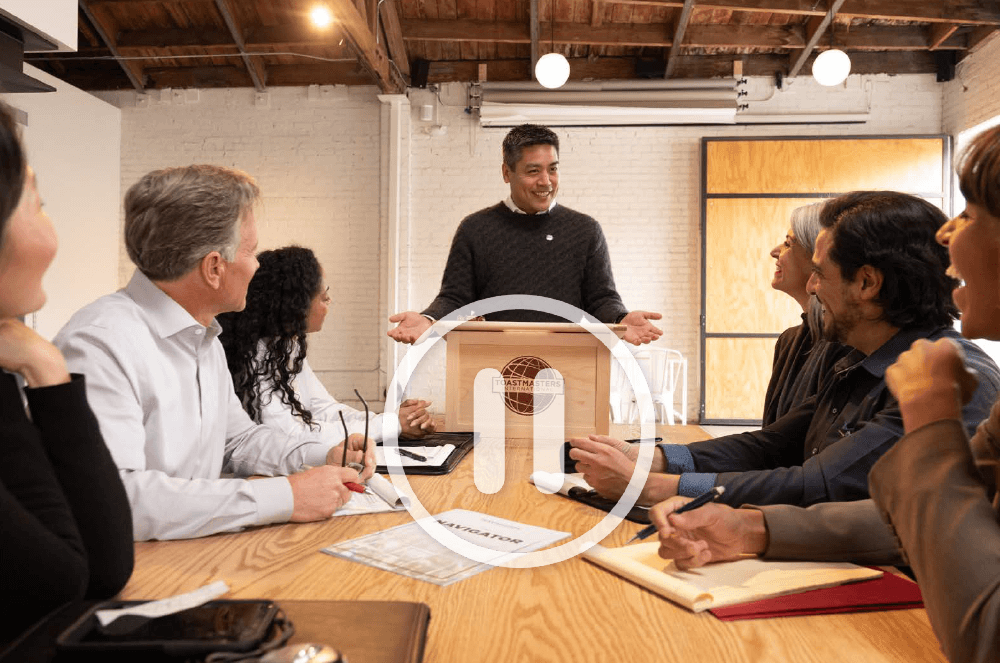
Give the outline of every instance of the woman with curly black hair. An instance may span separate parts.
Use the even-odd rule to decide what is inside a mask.
[[[340,403],[330,395],[310,367],[307,360],[307,334],[321,330],[331,301],[321,267],[312,250],[297,245],[262,252],[258,255],[259,267],[249,286],[245,308],[241,311],[219,315],[218,320],[224,329],[220,339],[225,349],[236,392],[249,416],[255,421],[289,433],[304,427],[329,431],[332,440],[343,440],[343,431],[339,414],[343,414],[350,434],[363,433],[365,429],[365,413]],[[407,400],[402,403],[399,410],[400,432],[410,436],[422,436],[434,429],[425,401]],[[382,415],[371,414],[369,435],[378,441],[381,437]]]

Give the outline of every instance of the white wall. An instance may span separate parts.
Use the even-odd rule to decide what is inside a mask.
[[[996,36],[989,42],[981,46],[979,50],[957,66],[955,79],[943,85],[943,129],[955,137],[967,130],[990,121],[1000,115],[1000,73],[997,66],[1000,61],[1000,36]]]
[[[120,163],[121,112],[115,107],[67,84],[27,64],[24,72],[57,88],[57,92],[3,95],[4,100],[28,114],[28,125],[23,134],[29,162],[37,174],[40,194],[58,235],[59,247],[56,258],[42,281],[48,296],[47,304],[34,316],[34,326],[44,337],[51,338],[76,310],[98,297],[116,289],[118,269],[118,223],[120,200]]]
[[[73,51],[77,50],[78,28],[78,0],[0,0],[0,11],[58,43],[60,51]]]
[[[299,243],[314,250],[322,265],[335,303],[322,331],[310,337],[309,362],[334,396],[355,402],[354,387],[367,399],[381,401],[379,386],[379,350],[385,327],[379,305],[381,269],[380,211],[380,105],[373,87],[326,86],[314,89],[311,98],[307,88],[273,88],[259,100],[253,89],[167,90],[139,97],[132,92],[101,95],[122,107],[121,195],[144,174],[154,169],[205,162],[240,169],[254,175],[263,192],[263,206],[258,216],[261,250]],[[122,248],[119,284],[126,283],[134,268]]]

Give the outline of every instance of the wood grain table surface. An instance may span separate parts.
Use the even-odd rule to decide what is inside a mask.
[[[687,663],[736,662],[887,662],[914,663],[944,660],[923,609],[729,622],[721,622],[708,613],[694,614],[577,557],[553,565],[530,569],[494,568],[444,588],[320,553],[321,547],[413,521],[408,512],[401,512],[335,518],[319,523],[277,525],[193,540],[136,543],[136,569],[121,598],[154,599],[189,591],[216,580],[225,580],[231,586],[230,598],[420,601],[430,605],[431,615],[425,661],[435,663],[475,661],[674,661]],[[604,513],[556,495],[544,495],[526,480],[532,469],[531,444],[525,440],[509,440],[505,456],[505,483],[498,493],[484,496],[474,486],[472,453],[449,476],[409,476],[410,485],[431,514],[461,507],[579,536],[602,521]],[[665,439],[684,443],[708,437],[698,426],[657,427]],[[624,521],[602,543],[620,546],[641,527]],[[611,432],[625,438],[638,431],[619,426]]]

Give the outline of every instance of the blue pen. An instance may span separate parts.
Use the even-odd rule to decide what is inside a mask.
[[[693,510],[715,500],[725,492],[724,486],[716,486],[683,505],[671,513],[678,514]],[[643,540],[656,532],[656,526],[652,524],[641,530],[624,545],[628,545],[637,540]]]

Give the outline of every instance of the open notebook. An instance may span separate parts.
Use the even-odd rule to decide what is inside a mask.
[[[850,563],[766,561],[754,557],[731,562],[712,564],[688,571],[679,571],[673,562],[658,557],[659,542],[648,542],[617,548],[606,548],[597,544],[582,554],[586,559],[607,569],[695,612],[777,596],[875,578],[882,575],[883,571],[858,566]]]

